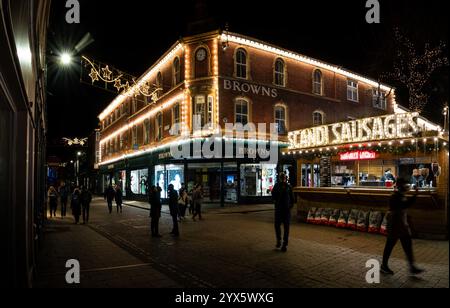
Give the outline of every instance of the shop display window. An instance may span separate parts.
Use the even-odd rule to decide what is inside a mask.
[[[148,177],[148,169],[143,169],[141,170],[137,170],[131,171],[130,178],[130,180],[131,192],[136,195],[146,195],[147,193]]]
[[[184,166],[180,165],[160,165],[155,167],[154,180],[154,185],[161,187],[161,198],[167,198],[168,187],[170,184],[174,185],[174,189],[178,192],[181,188],[184,181]]]
[[[240,167],[241,175],[241,195],[250,197],[255,196],[271,196],[272,190],[276,182],[276,165],[266,164],[245,164]]]

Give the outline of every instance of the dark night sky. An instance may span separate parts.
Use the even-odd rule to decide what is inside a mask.
[[[207,7],[206,12],[214,21],[209,30],[214,30],[228,22],[230,31],[254,37],[315,58],[332,63],[374,78],[392,66],[393,46],[392,28],[396,25],[421,47],[425,42],[436,43],[440,40],[448,41],[448,26],[445,1],[433,0],[422,1],[390,0],[380,0],[382,12],[380,25],[368,25],[365,21],[365,0],[333,1],[256,1],[252,0],[230,1],[206,1]],[[57,53],[63,49],[71,50],[86,33],[90,32],[95,41],[81,53],[138,76],[154,63],[178,38],[186,33],[188,23],[199,18],[200,12],[196,9],[195,0],[173,1],[152,1],[132,0],[116,2],[108,0],[80,0],[81,12],[81,23],[72,25],[65,23],[65,0],[54,0],[53,4],[49,37],[49,52]],[[89,135],[97,126],[97,116],[115,96],[79,82],[79,63],[66,70],[57,69],[55,63],[49,63],[49,142],[65,137],[80,137]],[[446,68],[436,78],[436,88],[443,88],[441,96],[427,108],[428,116],[439,121],[441,108],[448,95],[448,74]]]

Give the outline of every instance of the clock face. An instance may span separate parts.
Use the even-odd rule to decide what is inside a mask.
[[[202,48],[197,51],[196,57],[198,61],[204,61],[206,58],[206,50],[203,48]]]

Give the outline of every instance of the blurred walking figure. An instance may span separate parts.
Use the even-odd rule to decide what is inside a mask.
[[[192,218],[195,222],[197,216],[199,216],[199,219],[202,220],[202,204],[203,198],[202,185],[200,184],[198,184],[194,190],[193,195],[194,214]]]
[[[175,185],[171,184],[168,187],[168,195],[169,203],[170,215],[172,216],[173,226],[171,233],[173,236],[177,237],[179,236],[178,219],[179,214],[178,199],[178,194],[176,190],[175,191],[174,186]]]
[[[62,218],[66,217],[66,213],[68,200],[69,194],[69,187],[64,183],[63,182],[61,186],[59,189],[60,200],[61,206],[61,218]]]
[[[392,196],[390,200],[390,217],[388,221],[388,235],[383,257],[383,262],[381,268],[382,273],[393,275],[394,273],[388,266],[390,256],[398,240],[400,240],[404,251],[408,259],[411,274],[415,275],[423,272],[423,270],[416,267],[414,261],[411,230],[407,220],[407,209],[411,207],[415,202],[417,198],[417,194],[410,198],[406,198],[406,194],[409,190],[408,182],[404,178],[399,178],[396,183],[397,191]],[[416,188],[417,193],[418,188]]]
[[[187,207],[188,207],[188,195],[185,187],[183,183],[182,186],[180,190],[179,191],[178,205],[179,209],[179,217],[178,217],[180,222],[184,219],[185,219]]]
[[[112,186],[113,185],[109,185],[107,189],[105,190],[104,194],[104,198],[107,202],[108,208],[110,215],[112,212],[113,201],[115,198],[115,192]]]
[[[291,186],[287,183],[287,179],[286,174],[282,173],[279,176],[279,181],[274,187],[272,192],[272,196],[275,204],[275,228],[277,244],[276,245],[277,248],[281,248],[281,251],[286,252],[289,242],[289,237],[291,214],[291,210],[294,205],[294,199],[293,192]],[[282,240],[281,231],[281,227],[282,223],[284,227],[284,234]]]
[[[117,212],[118,214],[120,209],[120,213],[122,213],[123,195],[123,194],[119,186],[117,185],[116,184],[115,195],[115,200],[117,208]]]
[[[78,224],[80,219],[81,211],[81,193],[78,187],[76,187],[72,195],[71,201],[71,205],[72,213],[74,217],[75,221],[75,224]]]
[[[92,195],[90,191],[84,187],[82,187],[81,195],[82,215],[83,220],[83,224],[85,224],[89,222],[89,218],[90,204],[92,200]]]
[[[159,222],[161,215],[161,211],[162,207],[160,197],[160,192],[157,188],[157,187],[153,185],[150,189],[149,192],[150,213],[151,221],[151,231],[152,237],[162,237],[159,233]]]
[[[48,196],[48,201],[50,209],[50,217],[56,217],[56,213],[58,201],[58,194],[54,186],[50,186],[50,187],[47,194]]]

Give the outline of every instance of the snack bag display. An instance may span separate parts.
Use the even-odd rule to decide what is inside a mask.
[[[339,209],[335,209],[331,211],[333,212],[332,213],[328,222],[328,225],[331,226],[336,226],[338,222],[340,215],[340,211]]]
[[[324,209],[321,216],[321,225],[328,225],[331,214],[333,210],[330,208],[326,208],[328,209]]]
[[[391,215],[392,214],[388,213],[385,215],[380,228],[380,234],[388,236],[388,228],[389,220]]]
[[[348,220],[347,227],[351,229],[352,230],[357,230],[357,225],[359,214],[359,210],[351,210]]]
[[[347,210],[342,210],[340,213],[340,215],[338,221],[336,225],[336,227],[341,228],[346,228],[347,226],[348,221],[349,217],[349,211]]]
[[[307,218],[307,223],[314,223],[315,217],[316,211],[317,213],[317,208],[313,207],[309,210]]]
[[[319,208],[316,213],[315,215],[314,224],[320,225],[321,223],[322,214],[324,210],[323,208]]]
[[[357,223],[357,230],[362,232],[366,232],[368,231],[369,217],[370,212],[361,210],[359,213]]]
[[[380,232],[380,228],[382,223],[383,217],[382,213],[378,211],[373,211],[375,212],[371,212],[369,216],[369,225],[368,232],[371,233],[375,233],[375,234]]]

